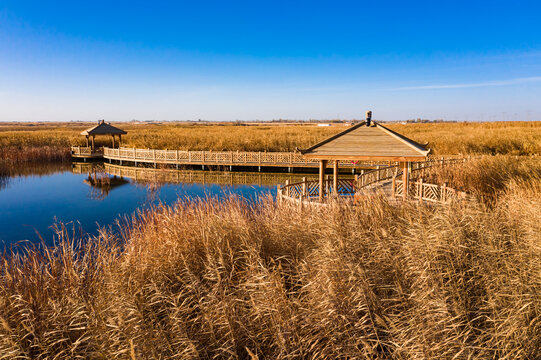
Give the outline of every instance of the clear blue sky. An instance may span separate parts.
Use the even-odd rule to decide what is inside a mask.
[[[365,110],[372,109],[376,119],[393,120],[422,117],[467,120],[541,120],[541,2],[537,1],[270,1],[48,1],[0,0],[0,120],[64,120],[199,119],[218,120],[362,118]]]

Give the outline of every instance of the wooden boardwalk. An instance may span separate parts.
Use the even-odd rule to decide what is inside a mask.
[[[249,152],[227,151],[194,151],[123,148],[115,149],[106,147],[92,152],[88,147],[72,147],[71,155],[75,158],[100,158],[122,162],[177,165],[185,165],[247,167],[270,167],[293,168],[318,168],[319,162],[314,159],[306,159],[301,153],[287,152]],[[342,162],[339,167],[348,169],[363,168],[374,168],[378,166],[385,166],[396,165],[395,162],[381,161],[359,161],[357,162]]]

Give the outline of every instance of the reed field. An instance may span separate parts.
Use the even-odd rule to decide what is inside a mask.
[[[78,242],[76,234],[58,225],[58,247],[5,253],[0,269],[0,359],[374,359],[540,359],[541,353],[541,163],[533,158],[526,160],[512,156],[495,156],[437,170],[431,176],[445,176],[479,198],[440,206],[413,202],[394,205],[383,197],[367,198],[354,205],[337,202],[325,207],[280,206],[269,198],[253,205],[233,197],[228,200],[180,201],[172,206],[158,206],[119,223],[119,236],[104,231],[96,238]]]
[[[319,127],[314,124],[278,125],[243,125],[229,123],[207,124],[202,125],[179,123],[149,124],[113,123],[129,133],[123,139],[122,145],[128,147],[163,149],[231,151],[293,151],[297,148],[305,148],[327,137],[335,134],[347,128],[344,124],[335,124],[329,127]],[[425,124],[388,124],[389,127],[423,144],[428,142],[433,155],[469,155],[488,154],[537,155],[541,154],[541,122],[496,122],[494,123],[447,123]],[[67,123],[38,124],[10,123],[0,125],[0,159],[15,161],[49,160],[54,161],[69,159],[69,146],[74,145],[85,146],[85,139],[78,133],[95,124]],[[110,146],[110,139],[106,137],[96,137],[96,146]]]

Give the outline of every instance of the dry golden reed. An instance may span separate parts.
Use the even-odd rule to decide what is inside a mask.
[[[0,359],[334,359],[533,359],[541,357],[541,180],[538,175],[496,178],[496,206],[487,207],[475,201],[435,206],[412,203],[394,206],[384,198],[367,199],[354,206],[337,202],[325,208],[280,206],[268,199],[252,205],[233,197],[227,200],[179,201],[175,206],[160,206],[140,213],[121,227],[119,238],[105,232],[88,242],[73,243],[74,235],[61,228],[58,247],[6,255],[0,268]],[[487,175],[496,173],[501,165],[513,173],[522,175],[521,164],[507,159],[484,160]],[[541,164],[532,165],[539,175]],[[458,173],[472,173],[455,167]]]
[[[341,124],[336,124],[330,127],[318,127],[314,125],[258,125],[242,126],[221,123],[209,125],[189,125],[180,123],[148,124],[118,123],[118,126],[129,132],[123,139],[123,146],[143,148],[191,150],[236,151],[293,151],[297,148],[305,148],[346,128]],[[461,155],[496,154],[526,155],[541,154],[541,122],[499,122],[497,123],[455,123],[388,125],[393,129],[421,143],[428,143],[434,155]],[[48,160],[60,160],[69,158],[69,145],[85,145],[84,137],[78,135],[82,130],[94,124],[66,123],[43,124],[6,124],[0,127],[0,158],[15,161]],[[96,137],[96,146],[110,146],[111,142],[108,137]]]

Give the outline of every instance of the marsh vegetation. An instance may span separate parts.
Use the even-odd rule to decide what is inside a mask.
[[[318,127],[314,125],[257,125],[241,126],[233,124],[191,125],[178,123],[152,124],[137,124],[127,123],[120,126],[129,133],[123,139],[122,145],[128,147],[163,149],[232,151],[293,151],[297,148],[306,148],[313,144],[346,128],[340,124],[329,127]],[[428,143],[435,155],[460,155],[497,154],[526,155],[541,154],[541,122],[501,122],[499,123],[448,123],[426,124],[390,124],[389,127],[421,143]],[[69,159],[69,145],[84,146],[86,140],[78,133],[94,124],[66,123],[32,125],[18,124],[5,124],[0,126],[0,159],[15,161],[51,160],[56,161]],[[97,137],[97,146],[110,146],[110,139]]]
[[[396,207],[383,197],[364,200],[354,206],[337,202],[325,208],[279,206],[269,198],[251,205],[237,198],[185,201],[144,211],[121,224],[118,236],[104,231],[93,239],[78,242],[68,230],[59,225],[58,247],[6,254],[0,269],[0,359],[55,359],[237,358],[314,359],[345,358],[397,359],[488,358],[529,359],[541,357],[541,246],[541,163],[531,160],[527,163],[513,157],[480,158],[481,163],[447,168],[445,175],[476,194],[480,200],[437,206],[409,202]]]

